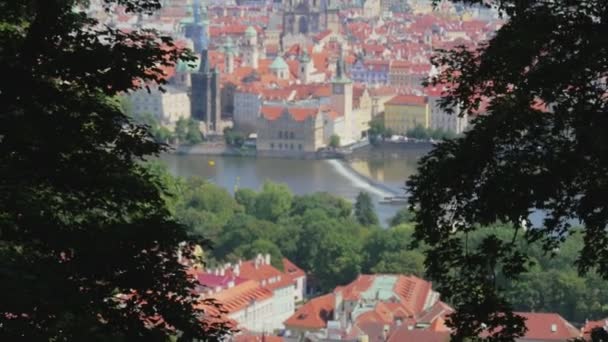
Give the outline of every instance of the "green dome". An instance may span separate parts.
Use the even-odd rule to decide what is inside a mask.
[[[246,29],[245,34],[245,36],[248,37],[252,37],[257,36],[257,31],[251,26],[250,26]]]
[[[277,56],[274,60],[270,66],[271,71],[272,70],[276,70],[287,69],[289,68],[286,62],[281,56]]]

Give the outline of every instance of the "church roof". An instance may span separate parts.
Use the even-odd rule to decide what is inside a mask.
[[[277,56],[272,63],[269,68],[272,70],[275,70],[288,69],[289,67],[285,60],[280,56]]]

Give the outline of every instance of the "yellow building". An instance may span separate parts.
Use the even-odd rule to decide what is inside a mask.
[[[422,96],[404,95],[397,95],[387,102],[385,104],[384,122],[387,129],[389,129],[398,134],[404,134],[409,130],[419,126],[426,128],[430,128],[430,109],[427,97]]]

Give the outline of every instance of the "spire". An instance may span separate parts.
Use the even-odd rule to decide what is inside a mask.
[[[199,53],[208,48],[208,31],[207,4],[205,0],[193,0],[192,4],[193,20],[193,35],[191,38],[194,42],[195,52]]]
[[[349,80],[346,76],[345,60],[345,55],[344,50],[342,46],[340,46],[340,54],[338,59],[336,63],[336,71],[335,76],[333,82],[342,83],[350,83],[350,78]]]
[[[193,15],[194,23],[198,24],[202,22],[201,7],[201,5],[200,0],[194,0],[192,4],[193,8]]]

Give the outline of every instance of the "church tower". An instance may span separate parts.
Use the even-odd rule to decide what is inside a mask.
[[[204,50],[201,56],[200,66],[198,71],[192,75],[191,112],[193,118],[197,120],[205,122],[208,134],[210,132],[220,133],[221,116],[220,93],[220,80],[217,68],[211,70],[208,50]]]
[[[336,64],[336,70],[335,75],[331,82],[332,86],[331,105],[333,109],[337,111],[340,115],[344,117],[344,133],[343,137],[346,143],[352,142],[355,135],[353,131],[356,126],[354,122],[355,118],[354,117],[352,108],[353,92],[353,85],[351,80],[345,75],[345,65],[343,52],[342,52]]]
[[[224,47],[224,72],[227,74],[232,74],[234,71],[234,54],[235,56],[234,46],[231,37],[227,37]]]
[[[208,29],[209,25],[207,13],[207,7],[206,0],[194,0],[192,5],[193,7],[193,23],[188,25],[186,28],[186,37],[191,39],[194,44],[193,48],[194,52],[199,53],[208,48],[208,40],[209,34]]]
[[[339,12],[340,8],[339,4],[337,4],[336,0],[327,0],[327,6],[325,12],[325,21],[326,19],[325,27],[330,30],[334,33],[340,33],[341,27],[339,16]]]
[[[299,58],[299,73],[298,77],[302,84],[307,84],[311,82],[311,78],[313,71],[313,62],[304,48]]]
[[[253,27],[249,26],[245,32],[245,44],[244,48],[245,56],[245,64],[250,67],[257,69],[258,65],[259,56],[258,43],[257,31]]]

